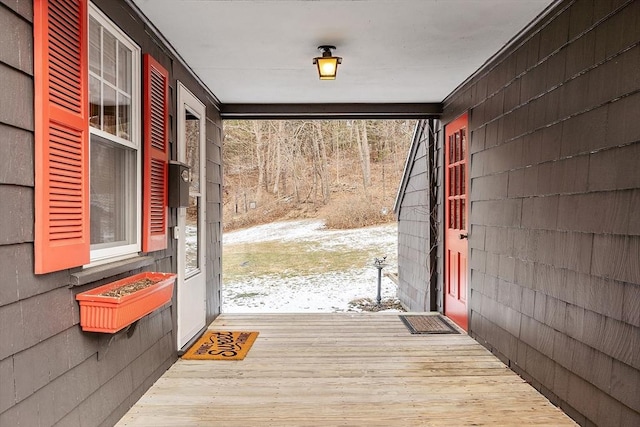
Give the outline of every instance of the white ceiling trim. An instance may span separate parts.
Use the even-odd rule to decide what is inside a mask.
[[[248,104],[387,103],[438,103],[512,40],[513,36],[538,16],[553,2],[548,0],[190,0],[127,0],[140,10],[199,78],[222,103]],[[317,46],[330,43],[337,47],[333,54],[343,57],[336,81],[319,81],[311,59],[318,55]]]

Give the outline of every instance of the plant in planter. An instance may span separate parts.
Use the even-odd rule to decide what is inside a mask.
[[[76,299],[80,304],[80,323],[83,331],[110,333],[115,333],[148,314],[170,301],[172,296],[176,275],[171,273],[144,272],[77,294]]]

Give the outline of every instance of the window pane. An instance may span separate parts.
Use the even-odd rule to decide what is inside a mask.
[[[103,31],[103,78],[107,81],[115,85],[116,83],[116,53],[117,45],[116,38],[111,34],[107,31]]]
[[[466,156],[466,136],[465,129],[461,129],[460,131],[461,137],[461,159],[459,160],[465,160]]]
[[[454,230],[455,226],[455,201],[453,200],[449,200],[449,228]]]
[[[453,143],[454,147],[453,150],[453,154],[452,163],[454,163],[458,161],[459,154],[458,133],[455,133],[453,136]]]
[[[101,116],[101,85],[99,80],[94,77],[90,77],[90,85],[89,89],[90,101],[90,126],[101,129],[102,125]]]
[[[132,55],[131,51],[122,44],[119,44],[118,51],[119,49],[118,60],[118,88],[128,94],[131,94],[132,63]]]
[[[448,168],[449,178],[449,192],[448,196],[454,196],[455,194],[455,169],[454,167],[450,167]]]
[[[461,199],[461,210],[460,215],[461,213],[460,225],[460,229],[467,230],[466,220],[466,201],[465,199]]]
[[[93,135],[91,139],[90,154],[91,159],[90,188],[91,208],[90,212],[91,230],[91,245],[97,245],[101,248],[105,247],[116,246],[133,242],[136,234],[135,215],[136,152],[124,147]]]
[[[450,136],[449,137],[449,164],[455,163],[454,153],[455,139],[453,135],[452,135]]]
[[[127,96],[118,93],[118,103],[117,107],[118,111],[118,132],[117,136],[121,137],[127,140],[131,140],[131,99]]]
[[[199,197],[189,196],[189,206],[186,211],[186,227],[185,231],[186,237],[186,266],[185,273],[187,277],[200,270],[199,260],[200,246],[202,242],[200,242],[199,223],[198,219],[199,215]]]
[[[116,102],[116,90],[109,86],[105,84],[103,84],[103,130],[111,134],[116,135],[116,111],[117,107]]]
[[[199,169],[200,165],[200,120],[195,116],[186,111],[185,123],[186,141],[186,151],[187,163],[191,168],[191,173],[190,192],[200,193],[200,173]]]
[[[91,261],[132,253],[137,249],[140,228],[139,219],[139,192],[141,181],[138,164],[141,153],[137,148],[140,137],[138,133],[140,118],[135,115],[140,100],[137,91],[139,80],[140,54],[135,44],[110,21],[98,13],[94,7],[90,5],[89,30],[89,53],[90,147],[90,204]],[[123,140],[133,142],[127,145]]]
[[[89,31],[89,57],[90,71],[94,72],[95,74],[100,75],[100,64],[101,60],[100,42],[100,38],[101,26],[94,18],[90,18]]]

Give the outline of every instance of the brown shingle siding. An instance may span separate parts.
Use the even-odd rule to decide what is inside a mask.
[[[39,410],[46,407],[51,410],[39,413],[41,425],[53,425],[74,411],[75,408],[99,405],[101,409],[84,421],[91,420],[92,426],[97,424],[104,411],[111,412],[113,408],[95,399],[96,393],[104,397],[112,392],[112,399],[127,399],[128,394],[121,391],[132,392],[131,387],[137,387],[147,380],[159,366],[165,366],[173,360],[166,356],[172,352],[171,334],[165,334],[163,326],[163,312],[158,312],[140,321],[139,329],[130,339],[125,335],[119,335],[107,346],[108,336],[97,337],[79,333],[77,328],[71,328],[20,352],[6,360],[12,360],[15,372],[15,405],[6,416],[17,412],[21,418],[23,411],[35,407]],[[42,353],[57,355],[44,364],[39,358]],[[114,382],[120,384],[120,388],[114,391],[109,388]],[[99,357],[95,357],[97,351],[103,352]],[[119,381],[126,378],[125,384]],[[70,415],[74,420],[76,415]]]
[[[406,166],[407,179],[405,189],[398,207],[398,253],[399,263],[398,272],[399,288],[398,293],[401,300],[409,309],[417,311],[427,311],[434,308],[434,296],[431,291],[432,281],[432,264],[431,241],[434,237],[431,220],[431,212],[432,208],[428,191],[429,186],[435,181],[439,185],[429,163],[428,152],[430,130],[426,127],[424,132],[416,134],[417,139],[413,141],[412,156]],[[425,121],[417,126],[428,126],[429,122]],[[464,96],[470,97],[470,93]]]
[[[584,113],[579,114],[570,118],[563,122],[563,135],[561,145],[561,157],[567,157],[590,152],[595,151],[599,149],[606,148],[606,127],[608,110],[607,106],[603,106]],[[570,93],[565,95],[569,100],[576,96]],[[577,89],[581,92],[586,92],[586,87]],[[566,101],[568,104],[572,101]]]
[[[7,282],[0,293],[0,305],[26,299],[59,288],[64,288],[68,286],[69,282],[69,272],[63,271],[48,275],[35,275],[33,272],[33,245],[29,243],[0,246],[0,271],[12,271],[12,280]],[[5,291],[7,296],[6,299],[3,295]]]
[[[640,328],[640,284],[625,283],[623,292],[622,321],[634,326]]]
[[[566,64],[565,75],[567,79],[577,75],[584,70],[596,64],[595,53],[596,33],[593,31],[583,36],[578,38],[566,47]]]
[[[28,20],[17,14],[12,10],[4,6],[0,5],[0,28],[4,28],[0,35],[0,44],[5,48],[0,51],[0,62],[12,67],[25,73],[31,75],[33,74],[33,57],[30,55],[24,55],[23,52],[28,52],[33,50],[32,26]],[[30,2],[21,2],[25,4]]]
[[[640,331],[640,282],[640,190],[640,52],[640,1],[605,1],[581,0],[561,2],[548,18],[514,44],[514,50],[500,56],[467,85],[475,90],[474,104],[467,104],[471,119],[471,225],[483,229],[482,242],[470,240],[471,334],[505,359],[583,425],[631,425],[640,418],[640,404],[638,400]],[[444,118],[453,117],[465,109],[465,99],[454,94],[446,100]]]
[[[33,79],[29,76],[0,62],[0,92],[3,102],[0,103],[0,122],[21,129],[32,131],[34,127],[33,94]]]
[[[78,304],[73,297],[79,289],[69,290],[69,270],[36,276],[33,272],[33,201],[34,169],[34,114],[33,57],[32,0],[0,0],[0,41],[4,48],[0,54],[0,157],[4,160],[0,168],[0,217],[4,219],[0,235],[0,271],[4,280],[0,290],[0,417],[1,426],[98,425],[103,422],[111,426],[175,359],[173,308],[169,306],[140,320],[137,331],[129,339],[121,334],[108,346],[110,336],[83,333],[78,326]],[[207,106],[208,118],[207,137],[208,183],[217,182],[208,192],[207,239],[209,243],[208,259],[209,319],[218,312],[217,288],[220,282],[220,190],[221,177],[220,121],[209,99]],[[152,51],[172,66],[174,89],[176,75],[201,99],[207,100],[208,94],[167,50],[148,30],[124,1],[96,0],[96,4],[141,46],[143,52]],[[176,242],[171,239],[169,249],[152,254],[155,262],[149,267],[163,271],[175,271]],[[171,141],[177,141],[174,121]],[[170,221],[175,224],[175,211]]]
[[[20,129],[4,125],[0,123],[0,158],[4,160],[0,165],[0,183],[5,184],[11,184],[20,186],[33,187],[34,183],[34,168],[33,164],[34,146],[33,133]]]
[[[604,393],[601,392],[594,386],[577,375],[570,373],[569,380],[567,402],[589,420],[596,422],[598,417],[598,407],[599,395]]]
[[[559,205],[558,222],[558,230],[605,234],[628,234],[630,221],[633,215],[630,209],[634,193],[638,190],[622,190],[618,191],[594,192],[573,195],[561,196]]]
[[[22,324],[22,314],[21,307],[19,302],[15,302],[7,305],[0,306],[0,324],[4,326],[0,330],[0,360],[2,360],[13,355],[15,352],[25,348]],[[9,381],[13,381],[12,377]]]
[[[506,86],[504,90],[504,107],[505,111],[509,111],[515,108],[521,104],[521,79],[515,79]],[[474,108],[474,116],[476,110]],[[479,125],[483,123],[478,123]]]
[[[31,1],[9,0],[0,0],[0,5],[9,9],[13,11],[22,17],[29,22],[32,22],[33,18],[33,4]]]
[[[640,141],[630,145],[602,151],[591,154],[589,160],[588,176],[589,190],[594,191],[618,190],[627,189],[636,189],[640,188],[640,169],[637,162],[640,158]]]
[[[8,357],[0,361],[0,414],[15,404],[16,399],[15,392],[14,369],[14,364],[13,357]]]
[[[592,270],[592,274],[598,276],[633,283],[640,284],[640,271],[637,260],[640,259],[640,236],[627,236],[602,234],[594,237],[594,246]]]
[[[611,388],[612,395],[630,407],[633,407],[638,405],[640,398],[640,374],[638,370],[618,361],[613,361],[612,367]]]
[[[503,199],[507,197],[508,181],[509,175],[505,172],[499,174],[475,178],[473,184],[474,188],[470,195],[471,200],[482,200]]]
[[[522,218],[521,225],[525,228],[534,229],[553,230],[557,228],[558,214],[558,210],[559,196],[546,196],[544,197],[534,197],[524,198],[522,202]]]

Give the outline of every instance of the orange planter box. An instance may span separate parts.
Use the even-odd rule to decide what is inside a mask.
[[[172,297],[176,275],[171,273],[144,272],[77,294],[76,299],[80,304],[80,323],[83,331],[110,333],[115,333],[170,301]],[[120,297],[106,296],[101,294],[125,285],[133,283],[142,279],[148,279],[157,283],[142,289]]]

